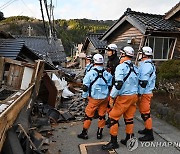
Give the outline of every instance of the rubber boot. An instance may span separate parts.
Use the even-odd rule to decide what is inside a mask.
[[[108,150],[115,149],[119,148],[119,145],[117,141],[117,136],[112,136],[111,134],[111,141],[107,144],[102,146],[103,151],[104,150]]]
[[[125,145],[126,145],[128,140],[133,137],[134,137],[134,134],[127,134],[126,132],[126,138],[121,140],[120,142]]]
[[[153,131],[152,129],[147,129],[147,134],[146,132],[145,136],[139,138],[139,141],[153,141],[154,140]]]
[[[98,126],[97,137],[97,139],[102,139],[102,134],[103,128],[99,128]]]
[[[140,134],[147,134],[147,129],[146,128],[142,130],[140,130],[137,132]]]
[[[78,138],[84,139],[88,139],[87,131],[88,130],[83,128],[82,133],[77,135]]]

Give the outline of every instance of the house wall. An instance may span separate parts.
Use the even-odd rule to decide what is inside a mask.
[[[143,34],[136,28],[132,26],[132,25],[127,22],[126,21],[123,25],[116,30],[110,35],[112,36],[107,39],[108,44],[113,43],[114,43],[118,46],[118,50],[120,50],[122,47],[127,46],[132,46],[134,48],[135,52],[135,54],[137,54],[142,37],[143,39]],[[132,42],[128,44],[128,40]]]
[[[144,36],[139,30],[132,25],[127,22],[124,22],[121,26],[110,35],[107,39],[108,44],[113,43],[117,44],[119,50],[123,47],[129,45],[133,47],[135,51],[134,61],[140,45],[140,44],[144,44],[143,40]],[[173,55],[173,58],[180,59],[180,38],[179,34],[171,33],[162,33],[156,32],[158,33],[152,33],[151,36],[164,37],[170,37],[177,38],[177,40],[175,48]],[[128,44],[128,40],[131,40],[131,43]],[[169,58],[171,57],[170,55]],[[171,56],[171,53],[170,54]]]
[[[87,55],[89,55],[93,53],[98,53],[99,51],[95,49],[95,48],[91,42],[88,44],[88,46],[86,52]]]

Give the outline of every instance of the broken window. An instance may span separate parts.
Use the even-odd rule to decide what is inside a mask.
[[[153,52],[153,59],[156,60],[166,60],[170,58],[171,58],[171,54],[173,53],[173,48],[175,44],[174,45],[175,41],[175,38],[167,37],[148,37],[145,43],[145,46],[150,46],[152,48]]]

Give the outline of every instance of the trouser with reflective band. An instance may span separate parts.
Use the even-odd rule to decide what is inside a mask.
[[[152,119],[150,115],[150,108],[151,100],[153,96],[153,94],[143,94],[139,99],[139,110],[141,114],[142,119],[144,120],[144,124],[146,129],[152,129]]]
[[[90,97],[89,100],[88,104],[85,110],[85,116],[83,128],[88,129],[90,127],[92,119],[97,108],[99,117],[98,123],[98,127],[100,128],[104,128],[105,124],[105,117],[108,101],[107,97],[106,99],[94,99]]]
[[[133,128],[134,126],[133,122],[133,118],[136,110],[136,103],[138,99],[137,95],[122,95],[124,96],[119,96],[117,97],[114,105],[112,109],[109,114],[109,116],[111,120],[110,134],[114,136],[117,136],[118,132],[118,121],[123,114],[123,116],[126,122],[126,133],[131,134],[133,133]]]

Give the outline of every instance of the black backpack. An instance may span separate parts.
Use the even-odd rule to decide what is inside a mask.
[[[148,61],[144,62],[146,63],[150,63],[152,65],[153,69],[152,73],[150,74],[150,78],[154,72],[154,68],[155,70],[154,65],[152,62]]]
[[[104,69],[100,70],[99,70],[96,68],[92,69],[95,70],[98,74],[96,78],[95,77],[94,81],[91,82],[89,88],[89,97],[91,97],[91,91],[92,85],[96,82],[98,78],[102,78],[107,85],[107,80],[104,78],[103,73],[105,70]]]
[[[136,75],[137,77],[137,73],[135,72],[133,64],[131,63],[123,62],[128,65],[130,69],[128,73],[123,80],[125,82],[131,73],[134,72]]]

